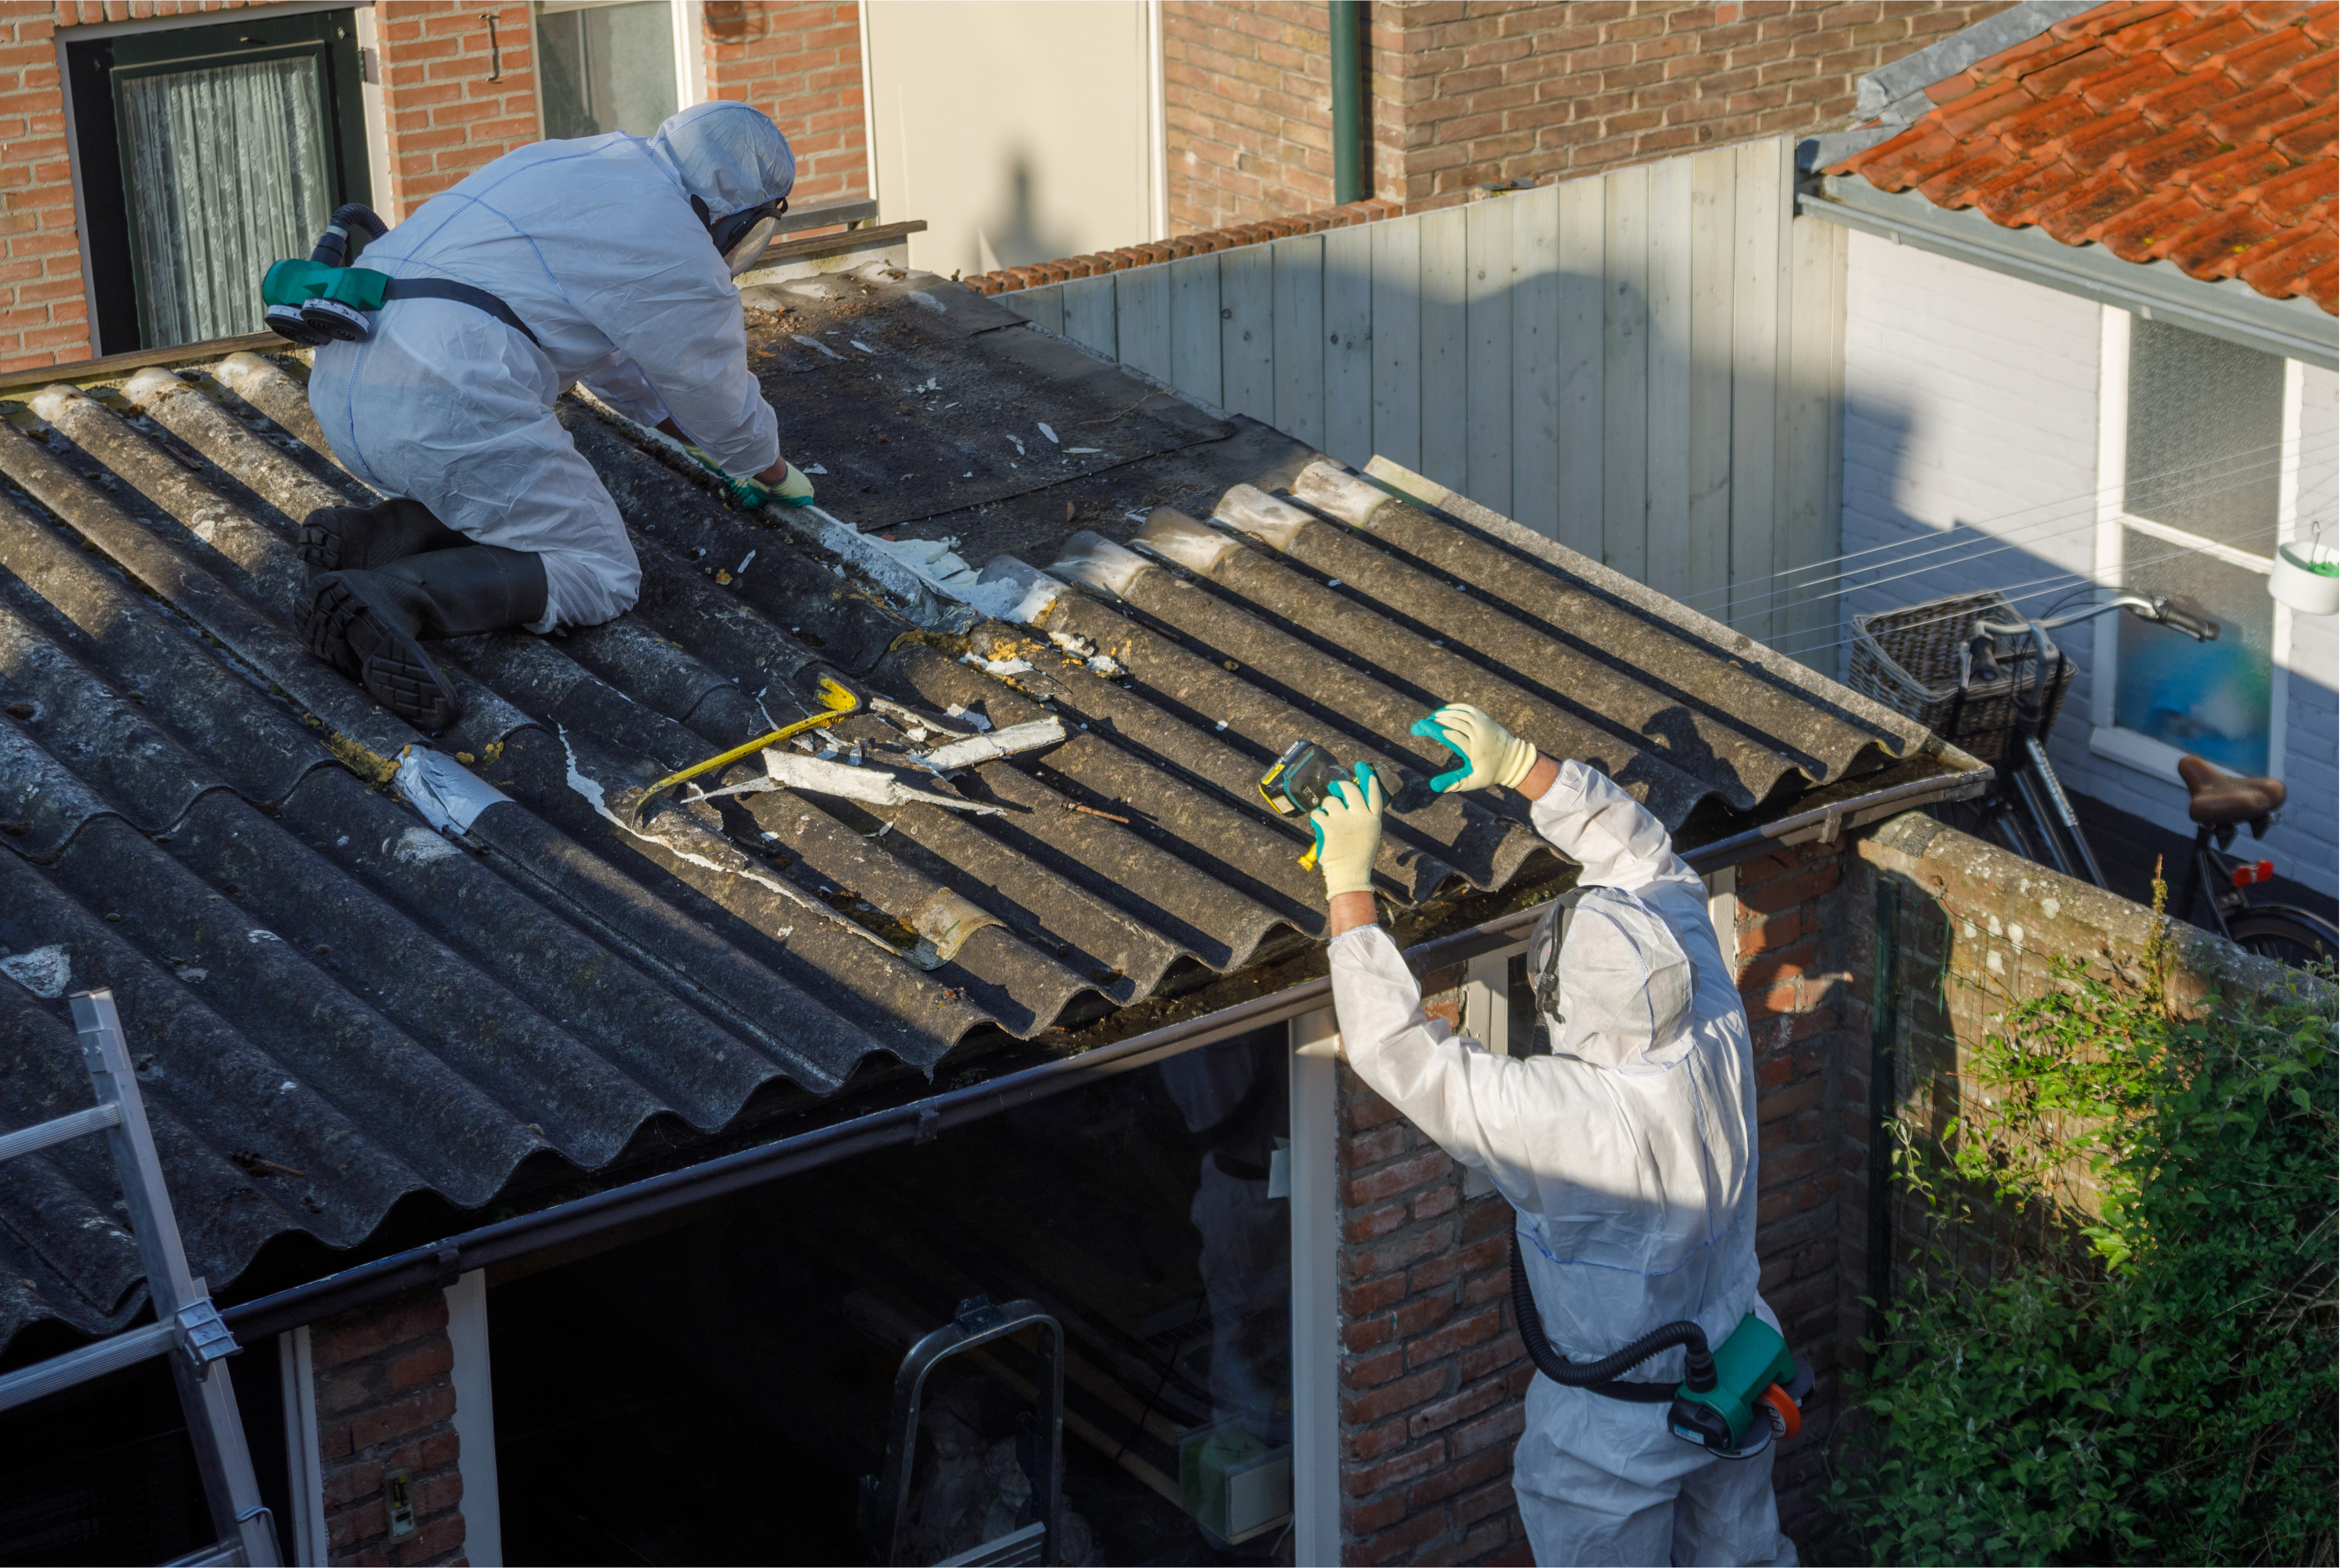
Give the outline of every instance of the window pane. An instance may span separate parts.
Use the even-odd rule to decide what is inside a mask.
[[[209,68],[117,77],[134,273],[145,346],[162,346],[262,330],[259,279],[275,259],[306,255],[329,218],[331,203],[322,87],[316,56],[305,55]]]
[[[1291,1563],[1291,1353],[1288,1046],[1282,1024],[943,1132],[927,1144],[879,1149],[778,1182],[675,1229],[491,1289],[490,1314],[506,1561],[812,1563],[864,1563],[892,1516],[862,1503],[862,1479],[884,1469],[897,1375],[907,1352],[971,1296],[1036,1301],[1065,1332],[1064,1563]],[[927,1382],[898,1562],[934,1563],[996,1538],[1028,1520],[1038,1337],[1029,1332],[937,1365]]]
[[[671,11],[667,0],[629,0],[622,4],[578,5],[539,5],[538,35],[542,60],[542,94],[546,134],[553,140],[583,137],[618,131],[646,136],[678,109]]]
[[[2131,514],[2186,530],[2263,556],[2273,554],[2278,504],[2284,363],[2280,358],[2164,323],[2138,319],[2131,327],[2125,509]]]
[[[2117,724],[2201,755],[2232,771],[2264,775],[2267,766],[2273,604],[2265,576],[2132,530],[2124,530],[2125,588],[2146,593],[2166,593],[2182,608],[2217,620],[2220,632],[2216,641],[2198,644],[2179,632],[2124,615],[2119,620]]]

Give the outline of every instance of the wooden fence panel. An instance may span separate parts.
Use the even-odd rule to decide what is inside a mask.
[[[1220,254],[1221,373],[1223,392],[1220,406],[1273,424],[1275,412],[1273,253],[1268,245],[1251,245]]]
[[[1452,206],[1422,217],[1419,279],[1422,378],[1420,398],[1423,461],[1417,471],[1451,489],[1467,491],[1469,481],[1468,406],[1467,208]]]
[[[1269,423],[1320,450],[1325,450],[1326,354],[1324,328],[1324,283],[1323,235],[1289,236],[1267,247],[1273,260],[1273,336],[1271,370],[1274,381],[1274,412]]]
[[[1513,203],[1489,200],[1461,209],[1466,214],[1465,283],[1467,335],[1465,448],[1468,461],[1462,491],[1502,515],[1512,516],[1512,436],[1514,385]]]
[[[1648,279],[1649,170],[1633,166],[1603,178],[1607,185],[1603,382],[1604,412],[1602,480],[1603,514],[1601,561],[1635,580],[1644,580],[1647,565],[1647,479],[1650,303]]]
[[[1555,184],[1532,191],[1508,203],[1512,210],[1512,410],[1509,454],[1512,498],[1507,515],[1549,538],[1559,538],[1561,359],[1558,339],[1561,324],[1561,188]]]
[[[1114,274],[1107,273],[1067,281],[1060,286],[1063,297],[1063,334],[1074,341],[1118,359]]]
[[[1222,252],[1176,259],[1166,264],[1171,283],[1171,385],[1223,408],[1220,268]]]
[[[1690,398],[1687,420],[1688,548],[1682,598],[1699,606],[1722,606],[1717,591],[1727,590],[1730,560],[1731,422],[1732,223],[1736,193],[1735,153],[1725,149],[1691,158],[1690,319]]]
[[[1432,212],[1001,295],[1011,310],[1217,406],[1259,418],[1359,469],[1378,453],[1732,624],[1737,630],[1835,669],[1835,597],[1776,588],[1781,572],[1833,556],[1839,530],[1843,238],[1833,227],[1793,217],[1791,142],[1776,138],[1641,165]]]
[[[1408,468],[1422,471],[1421,402],[1423,388],[1422,360],[1421,223],[1393,219],[1371,225],[1373,264],[1373,316],[1371,329],[1373,371],[1373,450]]]
[[[1603,471],[1607,408],[1603,386],[1607,286],[1605,265],[1607,181],[1585,178],[1558,186],[1560,238],[1556,340],[1559,362],[1557,541],[1596,560],[1601,559],[1604,513]]]
[[[1324,451],[1360,471],[1373,453],[1373,233],[1376,228],[1359,225],[1333,230],[1323,236]]]

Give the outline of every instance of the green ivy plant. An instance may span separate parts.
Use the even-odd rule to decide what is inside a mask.
[[[2335,1548],[2335,1108],[2340,1087],[2330,989],[2217,1001],[2191,1019],[2164,1011],[2159,984],[2126,987],[2067,972],[2049,996],[2012,1003],[1962,1083],[1961,1116],[1939,1145],[1903,1129],[1896,1177],[1928,1218],[1915,1266],[1905,1266],[1869,1373],[1850,1380],[1864,1446],[1832,1486],[1835,1510],[1879,1563],[2334,1563]],[[2094,1187],[2093,1216],[2079,1205],[2082,1184]]]

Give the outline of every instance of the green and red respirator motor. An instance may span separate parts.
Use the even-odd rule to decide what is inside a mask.
[[[1702,1328],[1688,1320],[1663,1325],[1597,1362],[1572,1363],[1549,1344],[1522,1265],[1516,1229],[1512,1243],[1512,1285],[1514,1312],[1526,1347],[1537,1369],[1555,1382],[1628,1402],[1669,1404],[1668,1426],[1672,1434],[1724,1458],[1751,1458],[1776,1438],[1794,1437],[1800,1429],[1800,1402],[1812,1384],[1812,1374],[1794,1359],[1780,1333],[1750,1312],[1719,1347],[1710,1348]],[[1679,1384],[1617,1382],[1622,1374],[1652,1355],[1680,1345],[1686,1352],[1685,1379]]]

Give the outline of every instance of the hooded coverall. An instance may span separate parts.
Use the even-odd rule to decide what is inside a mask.
[[[599,624],[626,611],[638,598],[640,571],[616,504],[553,414],[555,398],[580,381],[615,408],[648,425],[670,418],[729,474],[756,474],[779,460],[777,420],[750,371],[739,292],[690,199],[699,196],[714,220],[786,194],[794,182],[794,156],[773,122],[746,104],[710,102],[681,110],[648,139],[620,134],[532,144],[501,157],[431,200],[364,251],[359,264],[391,276],[451,278],[500,296],[542,344],[469,303],[429,298],[394,300],[381,310],[365,342],[332,342],[317,350],[309,402],[338,459],[384,494],[411,498],[473,541],[540,555],[548,590],[543,614],[529,630]]]
[[[1778,1326],[1757,1290],[1754,1087],[1749,1025],[1711,925],[1701,879],[1674,853],[1662,825],[1603,774],[1569,760],[1532,808],[1532,825],[1558,851],[1579,863],[1585,889],[1560,949],[1552,1055],[1522,1059],[1497,1054],[1423,1013],[1418,985],[1379,924],[1350,929],[1330,943],[1331,981],[1345,1055],[1358,1076],[1465,1166],[1483,1171],[1517,1211],[1522,1263],[1552,1345],[1571,1361],[1594,1361],[1664,1323],[1693,1318],[1719,1346],[1750,1311]],[[1665,1405],[1621,1402],[1537,1375],[1528,1393],[1526,1426],[1515,1450],[1513,1487],[1539,1563],[1793,1563],[1794,1546],[1778,1532],[1770,1448],[1747,1460],[1722,1460],[1668,1432]],[[1675,1347],[1622,1374],[1628,1381],[1677,1383],[1683,1375],[1683,1352]]]

